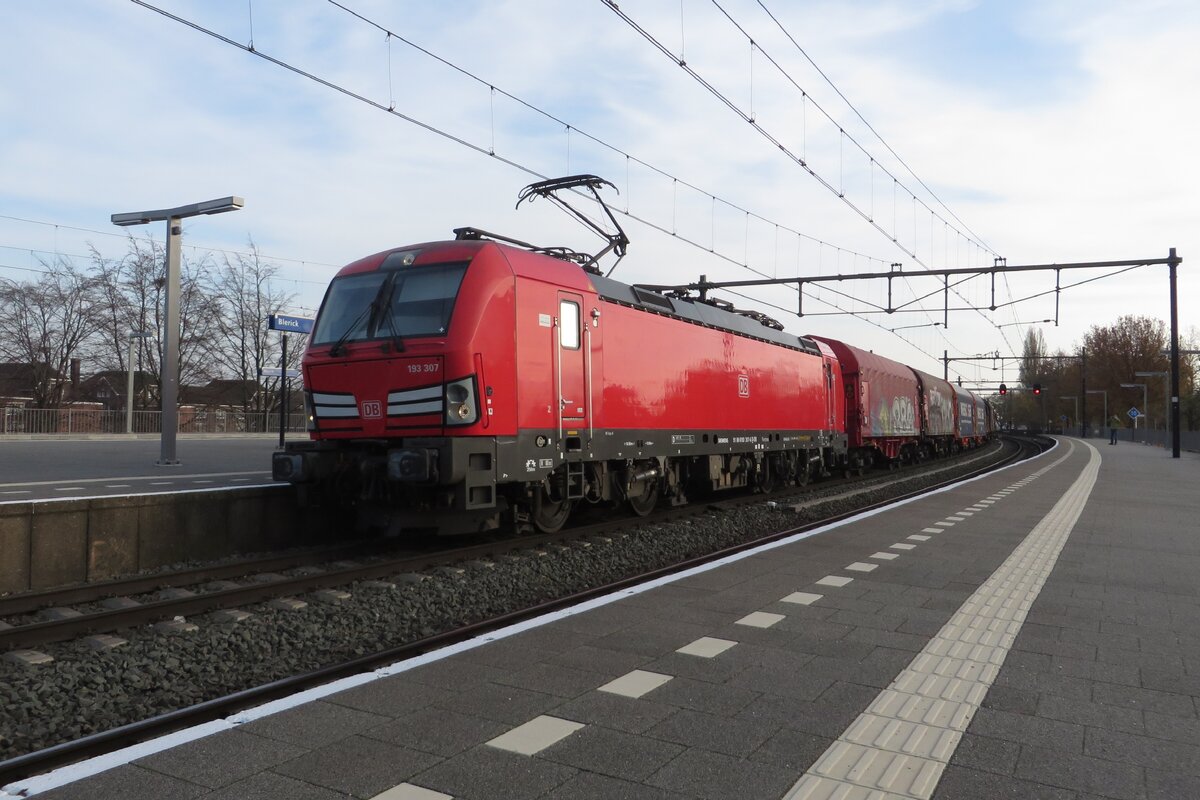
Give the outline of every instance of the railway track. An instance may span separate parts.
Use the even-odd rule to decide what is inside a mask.
[[[743,494],[713,502],[660,510],[647,517],[576,525],[557,534],[497,541],[483,536],[484,542],[431,551],[410,551],[398,556],[380,557],[385,551],[397,547],[384,541],[363,542],[293,554],[256,558],[0,598],[0,622],[12,627],[0,626],[0,652],[25,649],[76,638],[247,605],[394,575],[431,569],[461,561],[616,531],[631,524],[666,523],[679,518],[761,501],[762,495]],[[813,495],[823,495],[847,485],[863,491],[912,476],[911,470],[863,479],[835,479],[801,489],[780,490],[771,496],[783,503]],[[315,567],[319,572],[284,577],[279,572]],[[954,469],[962,457],[946,464],[924,465],[924,469]],[[133,597],[184,588],[188,590],[134,601]],[[346,559],[368,556],[368,564],[343,564]],[[115,598],[117,607],[103,607]]]
[[[740,542],[732,546],[579,591],[308,672],[278,680],[0,762],[0,784],[229,714],[303,689],[437,649],[507,625],[758,546],[883,505],[920,494],[998,468],[1041,451],[1029,442],[1006,446],[1006,451],[975,465],[964,475],[960,464],[934,469],[956,474],[912,491],[898,490],[881,500]],[[574,527],[555,534],[498,541],[344,567],[166,601],[145,604],[127,614],[113,614],[63,620],[55,624],[40,623],[0,632],[0,644],[60,641],[107,626],[111,629],[158,619],[192,615],[367,580],[374,580],[479,559],[496,559],[519,550],[534,551],[596,537],[618,535],[630,525],[662,524],[751,503],[763,504],[769,499],[762,494],[668,511],[643,518],[610,521]],[[879,484],[902,484],[922,476],[915,469],[883,475],[869,487],[858,486],[849,493],[879,490]],[[772,503],[806,502],[812,493],[794,491],[770,495]],[[828,483],[821,485],[821,492],[839,488]]]
[[[425,571],[476,559],[494,558],[520,550],[531,549],[620,532],[630,526],[669,523],[680,519],[764,501],[764,494],[744,494],[722,500],[657,511],[645,517],[607,520],[573,526],[555,534],[499,539],[431,551],[407,551],[397,555],[381,555],[387,547],[395,551],[395,545],[365,542],[304,553],[245,560],[147,576],[140,576],[0,599],[0,619],[13,627],[0,628],[0,652],[28,650],[47,644],[251,605],[388,577]],[[769,496],[781,506],[796,502],[824,502],[823,497],[850,486],[849,496],[914,478],[915,470],[905,470],[862,479],[836,479],[801,489],[779,490]],[[947,463],[926,465],[920,474],[959,469],[964,456]],[[278,573],[314,567],[314,571],[291,575]],[[360,556],[368,556],[368,563],[345,563]],[[976,454],[972,460],[986,459],[988,454]],[[153,597],[134,600],[136,596],[149,594]]]

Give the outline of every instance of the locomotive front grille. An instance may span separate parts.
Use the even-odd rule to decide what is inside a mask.
[[[392,417],[415,415],[442,414],[444,407],[444,401],[441,385],[435,385],[414,389],[390,391],[387,397],[387,416]]]
[[[317,419],[358,419],[359,415],[355,396],[349,393],[312,392],[313,413]]]

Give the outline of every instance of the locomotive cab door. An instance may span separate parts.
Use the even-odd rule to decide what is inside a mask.
[[[590,422],[591,407],[589,371],[590,365],[589,340],[583,315],[583,298],[574,294],[560,292],[555,338],[556,386],[558,397],[558,417],[560,442],[566,452],[579,452],[583,450]]]

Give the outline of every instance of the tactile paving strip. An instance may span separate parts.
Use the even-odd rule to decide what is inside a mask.
[[[1093,488],[1101,459],[1097,450],[1086,443],[1092,455],[1073,485],[983,585],[964,604],[929,643],[790,790],[784,800],[876,800],[931,797],[943,771],[1003,663],[1030,606],[1049,575]],[[1074,444],[1065,456],[1034,474],[1040,476],[1072,455]]]

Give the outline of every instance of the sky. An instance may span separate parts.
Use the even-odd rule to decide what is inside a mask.
[[[460,2],[280,0],[64,0],[54,3],[5,3],[0,17],[0,279],[32,280],[49,261],[122,256],[128,235],[163,238],[162,224],[118,230],[109,215],[237,195],[246,200],[240,212],[185,221],[186,254],[245,252],[251,241],[274,263],[299,315],[312,316],[338,267],[376,251],[452,237],[452,228],[470,225],[528,241],[596,251],[601,241],[543,200],[515,208],[519,188],[544,177],[593,172],[615,184],[605,193],[632,242],[613,278],[652,284],[887,271],[899,263],[891,300],[906,313],[846,315],[888,305],[885,282],[850,281],[807,288],[800,318],[794,285],[745,289],[723,297],[774,316],[791,332],[833,336],[939,374],[942,358],[1018,353],[1029,323],[1041,329],[1051,349],[1074,352],[1090,326],[1110,324],[1125,313],[1169,319],[1167,269],[1149,266],[1061,291],[1056,309],[1053,272],[997,278],[994,311],[952,311],[944,329],[940,280],[913,276],[924,269],[1081,262],[1164,258],[1178,248],[1180,332],[1200,325],[1200,165],[1194,140],[1200,117],[1200,5],[1190,1],[971,0],[625,0],[617,13],[601,0]],[[993,361],[955,361],[949,372],[982,384],[1016,380],[1015,365],[993,371]],[[981,278],[957,286],[950,305],[992,305],[990,280]],[[1062,271],[1063,287],[1106,272]]]

